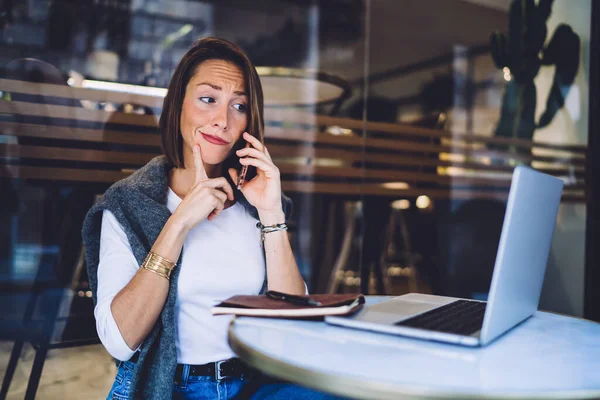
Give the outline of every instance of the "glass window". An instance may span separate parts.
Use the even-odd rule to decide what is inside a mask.
[[[124,0],[4,1],[0,7],[0,202],[0,295],[12,301],[1,301],[0,313],[17,326],[21,320],[52,320],[50,332],[58,340],[96,341],[92,298],[81,239],[82,220],[98,196],[162,152],[158,122],[171,76],[186,51],[201,37],[219,36],[237,43],[257,66],[265,97],[265,143],[281,173],[282,190],[294,201],[294,216],[289,222],[289,236],[299,268],[310,292],[400,295],[417,292],[485,300],[488,295],[513,168],[522,164],[561,178],[565,183],[539,308],[582,317],[583,311],[586,192],[585,171],[588,131],[591,0],[539,2],[521,9],[526,2],[503,0],[262,0],[258,1]],[[10,394],[21,396],[26,384],[12,386]],[[98,397],[107,393],[113,377],[108,377]]]

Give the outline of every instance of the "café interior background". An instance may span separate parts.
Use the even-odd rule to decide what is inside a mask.
[[[486,299],[501,228],[511,169],[518,163],[526,163],[564,178],[566,184],[539,308],[579,316],[583,314],[583,282],[586,208],[584,199],[583,162],[587,141],[590,18],[591,0],[532,1],[525,12],[511,12],[511,0],[271,0],[183,1],[151,0],[4,0],[0,6],[0,154],[1,160],[0,294],[13,300],[0,302],[5,321],[21,318],[31,304],[31,287],[61,289],[60,314],[68,320],[73,315],[91,316],[92,306],[81,256],[80,222],[97,195],[158,153],[156,126],[165,90],[175,66],[196,38],[214,34],[239,43],[258,67],[265,93],[266,141],[281,171],[284,191],[294,199],[295,209],[290,235],[298,263],[311,292],[358,292],[397,295],[412,291]],[[65,324],[62,333],[94,336],[94,326]],[[527,64],[540,50],[552,55],[541,68],[528,69]],[[122,139],[136,134],[155,135],[152,143],[133,144]],[[509,39],[490,41],[492,33],[503,32]],[[541,7],[551,4],[547,20]],[[530,36],[518,37],[521,27]],[[518,103],[523,114],[514,114]]]

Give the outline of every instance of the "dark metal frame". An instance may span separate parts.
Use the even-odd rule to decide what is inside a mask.
[[[587,212],[584,280],[584,318],[600,322],[600,226],[597,222],[600,216],[600,159],[598,155],[600,148],[600,2],[592,0],[591,9],[590,61],[589,76],[589,100],[588,151],[586,165]]]

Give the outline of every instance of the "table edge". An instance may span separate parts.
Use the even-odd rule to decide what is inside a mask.
[[[546,392],[497,393],[492,395],[486,395],[470,392],[445,392],[421,386],[386,383],[355,377],[341,377],[331,373],[316,372],[309,369],[287,363],[260,352],[245,344],[235,333],[235,325],[239,317],[234,317],[228,326],[228,342],[233,351],[247,364],[267,374],[311,388],[346,397],[364,399],[399,399],[398,395],[405,399],[457,399],[472,400],[476,399],[487,400],[514,399],[600,399],[600,390],[554,391],[550,390]]]

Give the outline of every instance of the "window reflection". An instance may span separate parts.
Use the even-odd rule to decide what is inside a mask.
[[[290,235],[299,267],[311,292],[356,292],[396,295],[414,291],[480,299],[487,297],[512,169],[522,163],[563,179],[566,184],[540,307],[579,316],[583,311],[583,260],[585,227],[585,160],[588,130],[589,0],[574,5],[568,0],[535,3],[536,9],[519,9],[521,2],[364,0],[315,2],[285,0],[241,1],[86,0],[24,1],[4,1],[0,7],[0,151],[1,163],[0,295],[13,299],[1,312],[18,322],[27,314],[53,318],[59,313],[91,317],[87,281],[81,261],[80,220],[95,198],[116,181],[132,173],[161,151],[157,122],[168,82],[178,61],[196,39],[212,34],[238,42],[258,67],[265,94],[266,142],[281,172],[283,190],[295,201],[295,217],[290,223]],[[51,330],[93,341],[93,329],[79,333],[74,324]],[[41,294],[42,307],[29,303],[35,284],[52,291]],[[544,17],[533,25],[526,16],[543,11]],[[539,9],[552,2],[552,10]]]

